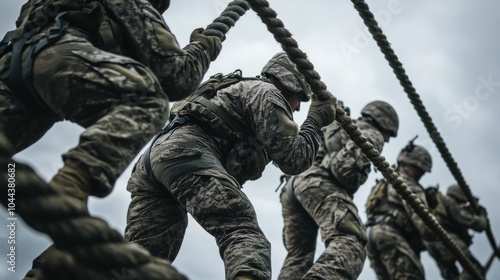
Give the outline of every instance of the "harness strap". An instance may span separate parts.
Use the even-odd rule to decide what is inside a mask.
[[[162,129],[159,133],[155,135],[150,145],[147,149],[144,154],[144,164],[146,172],[148,177],[152,182],[155,186],[159,187],[160,190],[164,190],[166,194],[167,192],[165,186],[157,180],[153,172],[151,164],[151,158],[150,156],[151,150],[156,140],[161,136],[167,133],[175,128],[192,122],[188,116],[176,116],[171,122]]]
[[[11,50],[12,46],[11,42],[14,36],[15,30],[14,30],[6,33],[6,34],[0,43],[0,59],[4,55],[9,51]]]
[[[26,106],[38,109],[46,110],[50,110],[47,104],[41,99],[34,86],[32,78],[33,78],[33,69],[35,56],[50,44],[60,39],[67,31],[69,25],[67,21],[63,20],[62,17],[68,12],[62,12],[57,15],[55,19],[55,23],[49,30],[49,34],[32,47],[23,64],[22,55],[26,42],[36,34],[39,33],[43,26],[38,27],[28,32],[7,46],[12,45],[12,55],[8,69],[0,76],[0,79],[25,102]]]
[[[287,192],[290,199],[293,204],[302,206],[301,205],[300,201],[298,200],[294,192],[293,187],[293,183],[295,179],[295,176],[292,176],[288,181],[285,186]]]
[[[196,101],[201,104],[210,110],[226,123],[235,133],[237,138],[241,139],[242,137],[243,139],[243,133],[247,129],[242,125],[236,121],[226,112],[212,102],[207,99],[203,97],[201,97]]]

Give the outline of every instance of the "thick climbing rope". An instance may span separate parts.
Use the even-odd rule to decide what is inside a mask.
[[[91,279],[100,280],[111,279],[117,275],[132,277],[126,279],[162,279],[183,280],[187,278],[175,270],[167,261],[152,257],[148,251],[135,244],[126,242],[119,232],[110,228],[103,220],[91,217],[83,204],[75,199],[58,193],[48,184],[44,181],[27,165],[14,161],[11,157],[11,152],[5,139],[0,134],[0,166],[7,166],[16,172],[0,172],[0,178],[2,182],[11,182],[11,186],[15,191],[13,196],[8,196],[14,200],[2,199],[1,202],[13,216],[19,214],[27,224],[33,228],[49,235],[55,243],[59,249],[52,252],[47,255],[41,275],[37,275],[35,279],[67,279],[84,280]],[[15,173],[15,177],[8,176]],[[12,201],[16,202],[9,205]]]
[[[225,35],[229,30],[241,16],[245,14],[246,11],[250,9],[247,1],[241,0],[236,0],[231,2],[230,2],[220,16],[215,19],[212,23],[208,25],[203,34],[209,36],[218,36],[223,42],[225,39]]]
[[[336,119],[341,125],[348,135],[384,176],[389,183],[393,186],[401,197],[413,208],[415,212],[443,243],[455,254],[462,265],[479,279],[483,279],[481,275],[476,269],[472,262],[469,260],[458,246],[450,237],[424,205],[390,166],[380,154],[360,131],[358,127],[340,106],[336,105]],[[276,40],[281,44],[283,49],[297,66],[298,70],[305,78],[314,94],[321,100],[329,98],[335,98],[327,89],[325,84],[320,81],[320,75],[316,72],[304,53],[298,48],[298,44],[292,37],[290,32],[286,30],[282,21],[278,19],[275,11],[270,8],[269,3],[265,0],[248,0],[252,9],[258,14]]]
[[[87,273],[94,273],[92,277],[80,277],[86,273],[74,275],[73,279],[107,279],[115,273],[126,273],[132,277],[140,275],[140,279],[185,279],[169,266],[159,260],[153,258],[140,248],[128,243],[123,242],[121,235],[107,227],[106,223],[101,220],[91,217],[74,202],[69,198],[58,195],[51,187],[42,180],[26,165],[18,164],[20,168],[19,187],[15,194],[24,201],[17,207],[17,211],[29,225],[40,231],[47,233],[62,249],[63,253],[54,261],[47,260],[48,274],[51,267],[84,267],[83,271]],[[438,233],[439,237],[455,251],[461,253],[455,243],[447,237],[446,233],[432,217],[425,207],[409,189],[380,154],[366,139],[341,107],[337,106],[337,120],[356,144],[381,172],[431,229]],[[322,100],[335,97],[328,91],[306,56],[298,47],[297,43],[286,29],[266,1],[256,0],[249,0],[251,7],[260,17],[294,63],[305,77],[315,95]],[[239,18],[248,8],[245,1],[233,1],[223,13],[204,33],[213,34],[224,40],[224,33],[234,24],[233,20]],[[0,150],[0,161],[13,163],[5,150]],[[473,268],[469,262],[460,262],[467,268]],[[53,274],[58,270],[52,270]]]
[[[490,268],[496,256],[495,252],[493,252],[485,264],[484,267],[485,275],[487,272]],[[499,251],[500,251],[500,246],[498,246],[496,250]]]
[[[13,161],[6,142],[0,135],[0,163],[4,166],[15,163],[16,177],[15,193],[16,205],[15,213],[20,215],[27,224],[38,231],[48,234],[59,250],[52,250],[44,260],[44,268],[42,272],[37,272],[36,279],[67,279],[82,280],[93,279],[97,280],[112,279],[175,279],[188,279],[176,271],[167,261],[152,257],[146,250],[135,244],[126,242],[120,233],[110,228],[103,220],[91,217],[84,206],[70,197],[61,195],[34,173],[30,166]],[[249,8],[248,2],[242,0],[232,1],[215,21],[207,27],[204,33],[210,35],[218,36],[221,40],[225,40],[225,35],[235,23]],[[8,182],[7,173],[3,172],[0,176],[3,182]],[[8,200],[2,200],[2,204],[7,208]]]
[[[380,49],[385,56],[397,78],[403,87],[429,134],[461,189],[463,190],[469,201],[473,210],[479,214],[480,209],[471,192],[470,188],[466,182],[456,162],[453,158],[445,143],[422,102],[419,96],[405,72],[401,62],[398,59],[382,31],[364,0],[352,0],[353,4],[365,23]],[[496,255],[500,258],[500,251],[496,247],[496,242],[494,237],[488,219],[488,226],[486,230],[487,236],[491,246]]]

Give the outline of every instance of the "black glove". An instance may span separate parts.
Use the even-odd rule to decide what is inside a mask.
[[[220,53],[222,46],[221,40],[218,37],[214,36],[208,36],[201,34],[204,30],[204,28],[198,28],[192,31],[190,38],[190,42],[196,41],[200,42],[207,51],[208,51],[210,58],[211,61],[214,61]]]

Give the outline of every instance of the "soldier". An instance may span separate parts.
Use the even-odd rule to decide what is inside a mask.
[[[169,1],[119,0],[91,1],[48,0],[44,1],[30,0],[23,6],[16,24],[18,28],[6,35],[0,46],[0,125],[17,153],[37,141],[57,121],[68,120],[87,128],[81,135],[79,145],[63,155],[64,165],[49,183],[60,191],[85,201],[90,194],[102,197],[110,193],[117,178],[144,145],[164,124],[168,115],[168,102],[187,96],[196,89],[208,68],[210,61],[215,59],[221,48],[220,39],[202,35],[198,29],[193,32],[190,44],[181,49],[165,23],[161,15],[169,6]]]
[[[102,197],[110,193],[117,178],[146,143],[164,124],[168,115],[168,102],[187,96],[197,88],[211,61],[216,58],[221,48],[220,38],[201,35],[202,28],[195,30],[191,36],[191,43],[182,49],[160,15],[169,7],[169,1],[123,0],[82,1],[64,0],[30,0],[22,6],[20,15],[16,23],[17,29],[8,33],[0,44],[0,128],[14,147],[15,152],[21,151],[39,140],[54,123],[67,119],[84,127],[78,146],[63,155],[64,165],[49,183],[60,192],[73,197],[86,204],[89,194]]]
[[[428,230],[423,222],[406,202],[401,198],[392,185],[383,179],[379,181],[372,189],[366,204],[368,241],[366,251],[372,267],[380,280],[394,279],[425,279],[424,270],[420,260],[420,252],[422,248],[422,239],[432,239],[432,233]],[[413,144],[414,138],[399,154],[397,160],[398,166],[396,170],[400,177],[415,195],[426,205],[424,189],[418,182],[425,173],[431,171],[432,161],[430,154],[425,148]]]
[[[288,253],[278,279],[288,280],[295,279],[356,279],[361,272],[366,255],[364,249],[366,242],[366,235],[365,228],[359,217],[357,209],[353,201],[353,196],[360,186],[365,182],[370,171],[370,161],[353,142],[336,121],[326,128],[319,153],[312,167],[300,175],[290,178],[281,193],[282,213],[284,221],[283,240]],[[354,121],[363,133],[377,150],[381,151],[385,142],[397,135],[399,119],[396,112],[392,106],[382,101],[375,101],[367,104],[362,110],[360,119]],[[318,230],[320,228],[322,238],[326,248],[318,260],[314,262],[315,249]]]
[[[335,112],[333,98],[325,101],[313,99],[306,119],[300,128],[293,120],[292,112],[299,110],[300,101],[308,101],[310,91],[302,75],[298,73],[284,52],[275,55],[263,68],[261,79],[242,78],[239,71],[224,77],[217,75],[201,86],[199,91],[183,102],[177,102],[172,109],[175,117],[137,162],[127,188],[133,194],[129,208],[125,238],[146,247],[153,255],[174,261],[181,246],[187,225],[186,211],[210,234],[215,238],[225,266],[227,280],[271,279],[270,244],[259,227],[253,206],[241,189],[245,181],[259,178],[266,165],[272,160],[286,174],[298,174],[310,167],[318,151],[322,128],[334,120]]]
[[[472,243],[472,236],[469,235],[468,228],[478,232],[484,231],[488,225],[487,215],[484,207],[480,206],[480,213],[473,212],[466,196],[458,185],[453,185],[449,187],[445,196],[435,187],[428,187],[426,190],[426,196],[430,209],[440,224],[447,232],[450,237],[475,265],[477,270],[483,273],[483,280],[485,277],[485,273],[481,265],[468,249]],[[457,258],[439,240],[434,242],[424,242],[429,253],[435,260],[439,268],[444,279],[465,279],[470,280],[475,279],[469,271],[463,270],[460,274],[456,265]]]

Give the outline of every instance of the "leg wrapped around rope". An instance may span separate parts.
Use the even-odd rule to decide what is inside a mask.
[[[28,225],[50,236],[54,242],[54,246],[43,253],[39,260],[35,260],[34,269],[28,272],[25,279],[46,280],[44,279],[103,280],[127,277],[131,279],[164,279],[183,280],[188,279],[175,270],[167,261],[155,258],[144,249],[138,245],[125,242],[121,234],[115,230],[111,229],[105,221],[90,216],[86,208],[79,199],[61,194],[39,177],[28,165],[16,162],[11,158],[12,152],[9,144],[0,133],[0,164],[6,166],[10,164],[15,167],[16,205],[16,211]],[[1,172],[0,181],[7,182],[9,177],[7,172]],[[6,208],[9,202],[2,199],[2,203]],[[4,184],[4,188],[8,188],[8,184]]]

